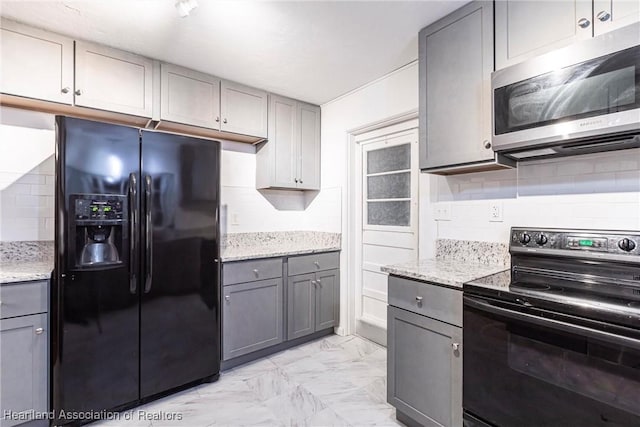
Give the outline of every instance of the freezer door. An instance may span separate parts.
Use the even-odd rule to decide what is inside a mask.
[[[119,407],[136,401],[139,396],[139,297],[136,280],[137,266],[132,256],[136,239],[136,229],[129,221],[135,214],[140,148],[138,129],[64,117],[57,117],[56,251],[55,272],[51,288],[51,334],[52,402],[56,415],[62,410],[68,413],[105,410]],[[76,208],[75,201],[95,203],[94,208],[110,218],[106,223],[116,224],[113,205],[100,204],[105,201],[117,202],[123,219],[119,224],[101,229]],[[118,252],[109,254],[113,263],[100,258],[107,252],[83,251],[83,247],[91,248],[90,234],[98,241],[104,238],[105,228],[110,228],[111,249]],[[91,263],[92,256],[103,263]],[[62,425],[72,420],[58,420]],[[87,214],[95,219],[98,214]]]
[[[220,148],[218,142],[155,132],[142,133],[142,199],[143,253],[141,315],[141,399],[216,375],[219,371],[220,346],[219,307],[219,269],[217,261],[219,248],[219,170]]]

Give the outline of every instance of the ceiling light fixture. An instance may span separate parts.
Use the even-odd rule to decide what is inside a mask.
[[[197,0],[180,0],[174,3],[180,17],[184,18],[188,16],[192,10],[198,7],[198,3]]]

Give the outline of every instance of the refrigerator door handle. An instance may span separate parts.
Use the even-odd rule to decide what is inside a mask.
[[[146,174],[145,179],[145,231],[146,235],[145,240],[146,245],[145,282],[144,292],[149,293],[151,289],[152,283],[153,245],[152,246],[153,233],[153,229],[151,212],[152,206],[152,177]]]
[[[129,269],[130,291],[131,294],[137,294],[137,270],[138,266],[137,259],[137,240],[138,220],[137,191],[137,180],[135,172],[129,175],[129,210],[130,214],[129,235],[130,242],[129,243]]]

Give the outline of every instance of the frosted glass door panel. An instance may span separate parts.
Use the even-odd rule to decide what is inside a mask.
[[[411,225],[411,144],[403,144],[384,148],[374,149],[366,152],[366,174],[365,187],[366,209],[366,224],[380,226],[395,226],[406,227]]]
[[[411,147],[409,143],[397,146],[375,150],[368,152],[367,163],[367,174],[379,173],[400,170],[405,170],[410,169],[411,156]]]

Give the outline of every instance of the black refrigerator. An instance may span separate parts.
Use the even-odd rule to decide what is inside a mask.
[[[50,300],[51,318],[51,407],[56,417],[64,410],[65,415],[125,409],[185,387],[218,378],[220,365],[219,248],[220,142],[66,117],[58,116],[56,120],[56,253]],[[54,424],[65,424],[73,420],[58,418]]]

